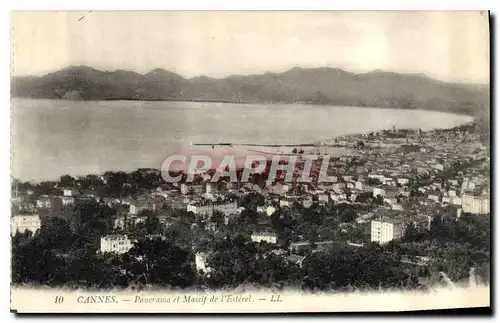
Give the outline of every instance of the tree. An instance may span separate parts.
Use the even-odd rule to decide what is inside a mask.
[[[420,235],[419,232],[413,223],[408,223],[405,228],[403,240],[408,242],[415,241],[419,238]]]
[[[42,221],[39,236],[42,243],[46,249],[58,249],[65,250],[72,245],[75,239],[71,228],[66,220],[62,218],[58,217],[52,217]]]
[[[101,204],[94,200],[87,201],[84,200],[76,202],[74,208],[75,227],[75,232],[78,237],[76,244],[78,248],[91,248],[97,251],[97,242],[100,237],[107,234],[112,229],[113,225],[112,221],[116,214],[116,209],[111,208],[105,204]]]
[[[262,206],[265,205],[265,200],[264,196],[258,193],[254,192],[244,196],[240,201],[240,206],[245,208],[247,210],[256,210],[258,206]]]
[[[60,183],[62,187],[73,187],[76,179],[69,175],[64,175],[60,177],[59,182]]]
[[[215,241],[214,252],[209,255],[207,262],[210,268],[215,268],[211,271],[207,282],[210,286],[218,288],[225,287],[236,287],[248,280],[252,277],[256,263],[256,247],[249,239],[241,235],[237,235],[233,237],[225,236]]]
[[[210,218],[210,221],[216,224],[217,227],[220,228],[225,224],[225,216],[222,212],[218,211],[214,211]]]
[[[147,217],[145,224],[145,227],[147,234],[151,234],[153,235],[160,234],[163,232],[163,228],[158,217],[154,214],[152,214]]]
[[[377,205],[382,205],[384,204],[384,200],[382,196],[380,195],[378,195],[374,198],[373,203]]]
[[[195,271],[191,266],[189,260],[189,253],[174,245],[169,241],[165,241],[159,238],[157,239],[141,239],[137,241],[124,258],[124,268],[129,271],[137,278],[143,278],[146,284],[150,284],[163,286],[184,287],[191,286],[195,278]]]

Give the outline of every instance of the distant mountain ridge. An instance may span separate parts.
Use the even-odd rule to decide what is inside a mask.
[[[366,73],[355,74],[336,68],[325,67],[308,69],[296,67],[281,73],[268,73],[252,75],[234,75],[223,78],[214,78],[199,76],[187,79],[175,73],[158,68],[144,74],[124,70],[102,71],[86,66],[70,66],[61,70],[38,77],[33,76],[11,77],[11,93],[12,97],[80,100],[154,100],[211,101],[253,103],[296,103],[325,104],[351,106],[366,106],[407,109],[427,109],[439,111],[462,113],[476,116],[489,112],[489,86],[485,85],[448,83],[433,79],[423,74],[403,74],[378,70]]]

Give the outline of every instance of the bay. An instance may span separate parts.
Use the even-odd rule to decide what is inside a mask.
[[[277,144],[296,144],[311,143],[349,134],[396,128],[407,128],[427,130],[438,128],[449,128],[471,121],[473,117],[425,110],[408,110],[292,104],[247,104],[206,102],[138,101],[84,101],[11,99],[11,169],[13,177],[26,181],[53,180],[64,174],[76,175],[97,174],[109,170],[129,171],[142,167],[159,168],[167,153],[174,147],[187,146],[192,143]]]

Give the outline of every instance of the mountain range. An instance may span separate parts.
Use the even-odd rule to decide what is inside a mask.
[[[403,74],[378,70],[366,73],[352,73],[336,68],[325,67],[308,69],[296,67],[281,73],[268,73],[253,75],[234,75],[223,78],[212,78],[204,76],[185,78],[175,73],[162,69],[155,69],[145,74],[125,70],[103,71],[85,66],[72,66],[41,76],[19,76],[11,78],[11,93],[12,97],[82,100],[165,100],[188,101],[209,101],[251,103],[298,103],[380,107],[410,109],[426,109],[467,114],[476,116],[489,113],[489,85],[449,83],[433,79],[423,74]]]

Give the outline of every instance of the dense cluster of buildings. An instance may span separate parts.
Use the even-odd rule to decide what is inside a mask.
[[[162,185],[150,191],[142,192],[133,198],[114,198],[81,193],[71,188],[62,188],[60,194],[33,196],[33,192],[27,192],[22,196],[14,196],[12,202],[17,211],[12,217],[12,233],[30,231],[34,233],[41,228],[40,211],[56,207],[70,207],[78,199],[96,198],[117,210],[113,223],[113,231],[100,238],[99,252],[127,253],[137,239],[131,236],[129,229],[146,222],[150,214],[155,214],[163,227],[168,228],[172,223],[172,211],[186,212],[209,223],[216,212],[223,215],[225,224],[244,210],[239,202],[249,194],[257,194],[263,197],[264,203],[257,206],[257,212],[267,219],[279,209],[300,207],[309,209],[313,204],[326,205],[330,203],[353,205],[357,210],[357,217],[354,222],[343,224],[342,231],[355,226],[369,226],[370,241],[384,244],[402,237],[409,224],[420,230],[428,230],[438,209],[453,217],[460,217],[463,213],[478,214],[490,213],[489,154],[474,135],[458,131],[392,131],[351,136],[338,139],[336,143],[350,147],[343,155],[330,161],[329,170],[330,182],[277,182],[270,185],[252,182],[246,183],[212,183],[205,181],[189,183]],[[281,238],[266,224],[256,227],[250,238],[253,242],[277,245]],[[310,242],[302,240],[292,241],[286,254],[289,260],[301,264],[304,259],[297,251],[311,246]],[[207,265],[208,252],[197,252],[195,256],[196,268],[206,273],[210,271]],[[335,241],[324,240],[313,243],[319,248],[331,246]],[[319,175],[320,159],[312,167],[312,177]],[[369,241],[352,241],[351,246],[361,247]],[[302,165],[299,160],[294,175],[300,175]],[[304,150],[302,156],[312,152]]]

